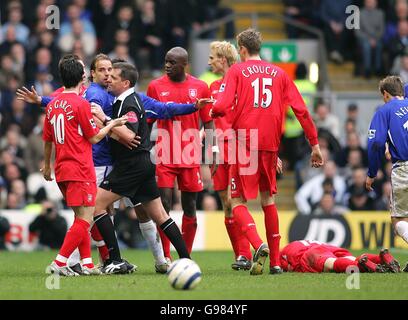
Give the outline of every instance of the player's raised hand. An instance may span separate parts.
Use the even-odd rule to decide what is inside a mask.
[[[113,121],[112,119],[113,127],[115,127],[121,126],[127,123],[128,121],[128,117],[126,116],[122,116],[122,117],[114,119]]]
[[[34,86],[31,87],[31,91],[25,87],[24,86],[20,89],[17,89],[16,93],[17,97],[18,100],[22,100],[26,102],[26,103],[39,104],[40,106],[41,102],[41,96],[39,96],[34,87]]]
[[[43,176],[46,181],[53,181],[53,178],[51,176],[51,168],[49,167],[44,167],[40,169],[40,172],[42,172]]]
[[[321,153],[319,145],[318,144],[313,146],[312,147],[311,159],[310,162],[312,167],[318,168],[322,166],[323,166],[324,162],[323,157]]]
[[[203,108],[205,106],[210,103],[214,103],[215,101],[214,99],[210,98],[202,98],[200,99],[196,99],[195,108],[199,110]]]
[[[102,109],[98,104],[92,103],[91,104],[91,113],[94,115],[103,122],[106,118],[106,116]]]

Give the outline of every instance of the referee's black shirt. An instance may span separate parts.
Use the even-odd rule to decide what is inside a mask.
[[[111,139],[111,149],[112,155],[115,161],[127,160],[136,154],[149,152],[152,146],[150,140],[150,133],[142,101],[141,100],[133,88],[126,91],[119,96],[113,105],[112,119],[118,118],[128,114],[129,120],[126,124],[127,127],[134,132],[141,138],[141,144],[136,148],[130,149],[113,139]]]

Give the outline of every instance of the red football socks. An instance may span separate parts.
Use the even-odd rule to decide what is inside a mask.
[[[275,205],[274,204],[263,207],[262,208],[264,212],[264,217],[267,239],[270,252],[270,266],[280,266],[279,251],[279,246],[281,237],[279,233],[279,224],[278,213]]]
[[[91,250],[91,238],[88,229],[86,229],[86,235],[84,234],[82,242],[80,243],[78,247],[82,261],[83,266],[90,268],[94,268],[94,265],[92,261]]]
[[[369,258],[367,259],[376,264],[381,264],[382,261],[381,260],[380,256],[375,254],[371,254],[367,253],[368,254],[364,254]]]
[[[226,229],[232,245],[234,252],[235,256],[235,260],[238,257],[239,253],[239,243],[238,241],[239,237],[239,233],[233,217],[225,217],[224,222]]]
[[[173,259],[171,258],[170,249],[170,241],[166,235],[159,226],[158,228],[157,226],[157,230],[160,236],[162,244],[164,255],[166,258]]]
[[[348,267],[351,266],[357,266],[357,260],[353,261],[347,258],[337,258],[334,263],[333,266],[333,270],[337,273],[345,273]]]
[[[109,259],[109,251],[104,241],[102,236],[99,231],[99,230],[96,225],[95,223],[91,229],[91,234],[92,238],[96,243],[100,256],[103,261],[105,261]]]
[[[82,241],[87,237],[89,237],[88,228],[89,230],[90,224],[86,221],[75,217],[74,223],[67,232],[62,246],[56,259],[55,258],[55,263],[59,266],[65,266],[67,259],[77,247],[79,247]]]
[[[254,249],[259,248],[263,242],[258,233],[256,227],[256,225],[253,219],[246,206],[240,205],[233,208],[232,212],[236,222],[238,226],[251,244]]]
[[[250,249],[250,244],[248,240],[241,231],[241,229],[236,221],[235,217],[228,218],[226,217],[224,222],[235,254],[235,260],[239,256],[243,256],[250,260],[252,259],[252,255]]]
[[[191,254],[192,249],[194,241],[197,228],[197,219],[194,215],[194,217],[190,217],[185,214],[183,214],[182,223],[182,235],[186,245],[189,254]]]

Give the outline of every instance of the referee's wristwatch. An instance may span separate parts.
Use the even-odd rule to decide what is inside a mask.
[[[105,127],[109,121],[110,122],[112,119],[111,117],[107,116],[106,115],[104,122],[103,123]]]

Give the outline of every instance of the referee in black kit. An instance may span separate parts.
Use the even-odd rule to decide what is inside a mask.
[[[134,88],[138,79],[137,69],[131,64],[124,62],[118,62],[113,64],[111,91],[116,97],[113,107],[113,118],[117,118],[127,114],[128,120],[126,126],[140,137],[140,144],[137,148],[129,149],[111,138],[111,150],[114,160],[113,168],[98,188],[96,208],[96,216],[104,214],[112,203],[123,197],[128,197],[134,204],[141,203],[149,216],[163,231],[176,249],[180,258],[190,258],[186,246],[179,229],[175,223],[166,212],[162,204],[155,177],[155,166],[150,158],[150,133],[143,105]],[[120,267],[120,262],[114,262],[108,268]]]

